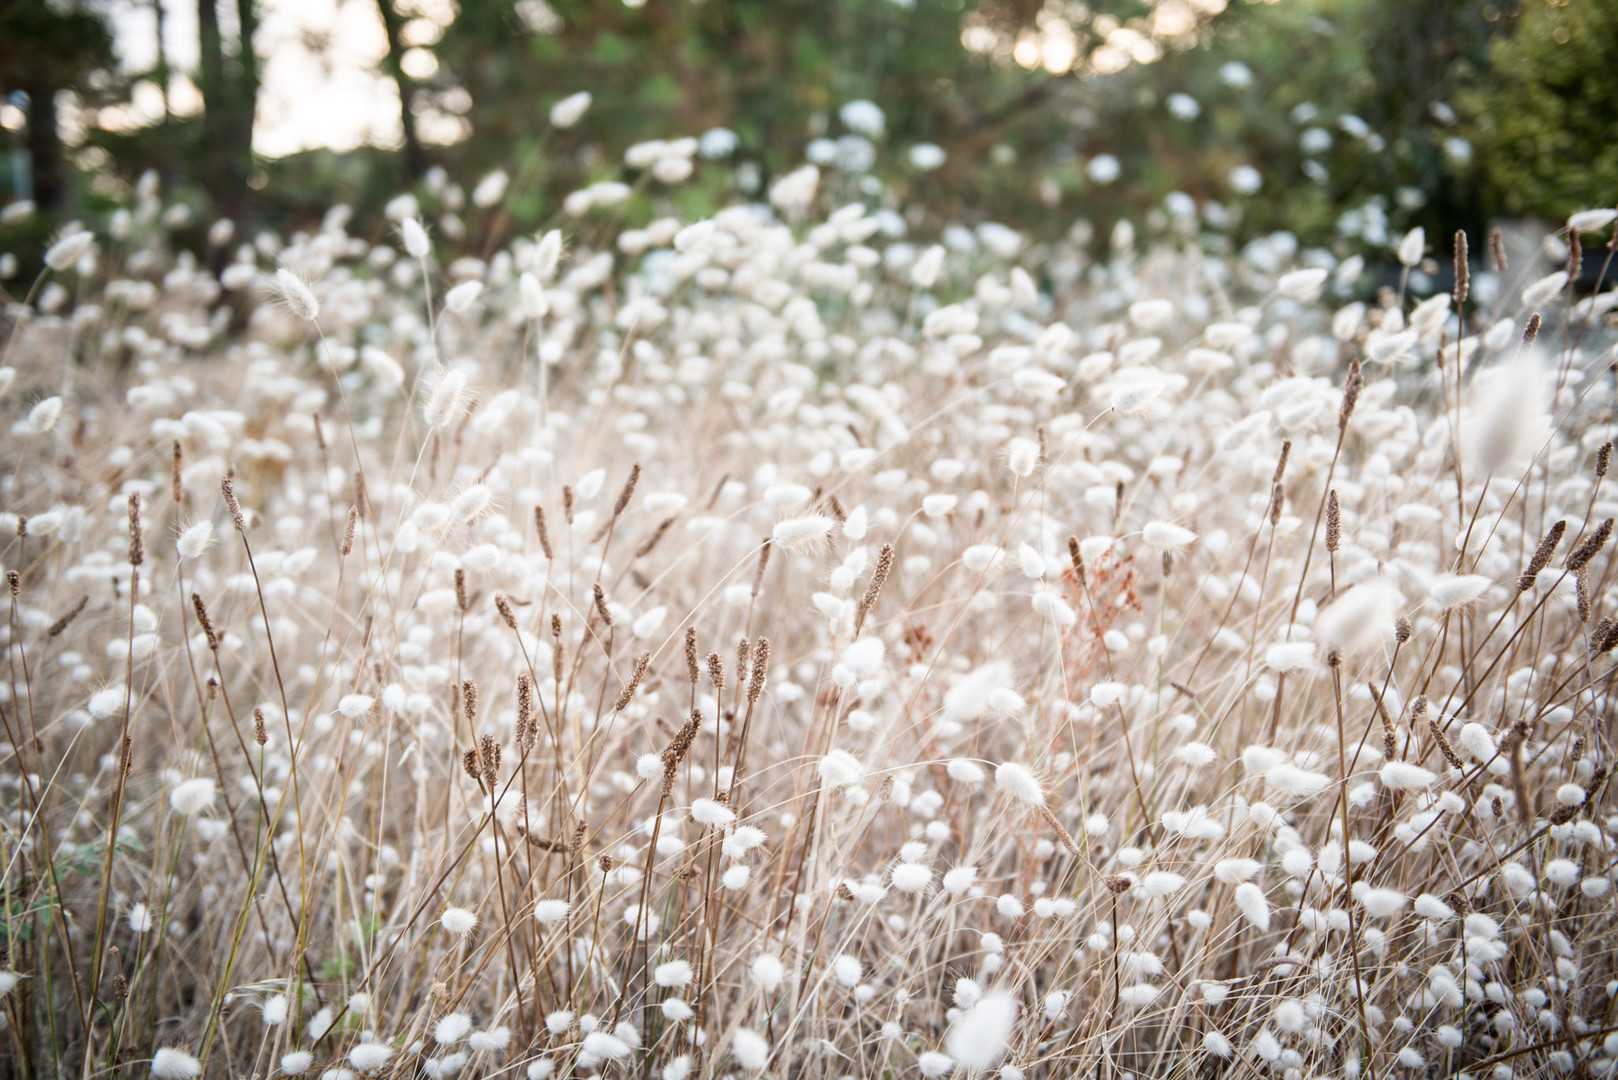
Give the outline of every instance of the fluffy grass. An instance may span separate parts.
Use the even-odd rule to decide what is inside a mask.
[[[149,189],[111,241],[62,253],[15,320],[5,360],[4,564],[11,581],[1,686],[6,1055],[12,1076],[654,1076],[905,1077],[995,1071],[1006,1077],[1515,1075],[1616,1070],[1614,827],[1606,806],[1614,664],[1610,574],[1611,300],[1474,264],[1464,305],[1422,293],[1420,237],[1407,287],[1355,301],[1358,266],[1272,238],[1233,254],[1182,231],[1094,262],[1079,245],[984,227],[923,255],[893,213],[827,205],[809,171],[778,183],[775,204],[624,230],[599,205],[557,235],[454,259],[450,242],[333,213],[320,231],[246,244],[213,271],[164,243],[163,206]]]

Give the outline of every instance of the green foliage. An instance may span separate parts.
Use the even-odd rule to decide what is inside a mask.
[[[1618,199],[1618,120],[1614,111],[1618,98],[1618,0],[1527,0],[1513,33],[1497,38],[1490,47],[1491,74],[1464,98],[1492,190],[1510,211],[1538,213],[1555,221],[1579,209],[1612,204]]]

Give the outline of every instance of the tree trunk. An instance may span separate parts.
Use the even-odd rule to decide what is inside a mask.
[[[60,211],[66,201],[66,184],[62,145],[60,139],[54,87],[34,85],[26,88],[29,102],[27,130],[27,141],[34,202],[39,209],[46,212]]]
[[[412,108],[413,84],[402,68],[404,49],[401,38],[404,21],[394,6],[393,0],[376,0],[378,9],[385,31],[388,50],[383,66],[396,83],[400,100],[401,126],[404,144],[404,158],[407,174],[412,181],[420,179],[427,169],[426,156],[417,134]]]

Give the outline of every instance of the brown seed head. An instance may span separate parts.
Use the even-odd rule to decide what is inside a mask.
[[[747,691],[747,698],[749,706],[755,704],[762,693],[765,685],[770,654],[770,640],[761,636],[757,641],[750,681]]]
[[[243,513],[234,490],[233,480],[227,476],[221,480],[221,490],[234,528],[245,533],[247,526]]]
[[[1585,538],[1570,554],[1565,565],[1570,572],[1576,574],[1585,568],[1599,552],[1609,538],[1613,530],[1614,520],[1609,518],[1602,521],[1595,531]]]
[[[1454,283],[1452,293],[1453,301],[1458,311],[1467,298],[1469,287],[1469,263],[1468,240],[1464,230],[1456,230],[1454,241]]]
[[[1504,249],[1502,233],[1500,229],[1496,227],[1491,229],[1489,236],[1490,251],[1493,259],[1495,273],[1503,273],[1507,268],[1508,263]]]
[[[1517,582],[1519,592],[1524,592],[1533,587],[1536,577],[1549,563],[1567,528],[1566,520],[1557,520],[1540,540],[1527,565]]]
[[[86,608],[89,596],[85,595],[80,597],[75,606],[51,625],[47,633],[47,639],[53,639],[61,635],[68,627]]]
[[[600,618],[610,629],[614,624],[613,617],[608,606],[604,591],[600,585],[593,585],[593,597],[595,610]]]
[[[494,600],[497,611],[504,623],[512,630],[517,630],[517,625],[514,613],[509,600],[502,594],[496,593]]]
[[[463,714],[470,725],[475,722],[477,717],[479,700],[479,691],[475,680],[467,679],[462,682],[462,700]]]
[[[469,595],[467,585],[467,576],[464,568],[457,567],[454,574],[455,593],[458,609],[464,614],[469,608]]]
[[[351,505],[348,511],[344,534],[340,549],[340,555],[345,558],[351,554],[355,541],[359,519],[359,511],[357,505]]]
[[[1597,459],[1595,467],[1595,475],[1598,479],[1604,478],[1608,471],[1613,450],[1613,445],[1612,441],[1606,441],[1598,450]]]
[[[208,646],[212,652],[218,653],[219,647],[219,636],[211,620],[201,597],[193,591],[191,598],[194,612],[198,622],[204,632]]]
[[[1532,345],[1538,334],[1542,321],[1539,313],[1535,312],[1530,315],[1525,325],[1521,346],[1526,347]]]
[[[1070,556],[1070,560],[1078,582],[1082,588],[1087,586],[1087,577],[1080,544],[1076,536],[1070,535],[1068,539],[1068,548]]]
[[[485,734],[480,741],[480,762],[484,783],[492,791],[497,781],[502,749],[498,741],[490,734]]]
[[[1341,542],[1341,520],[1340,505],[1337,492],[1334,487],[1328,493],[1326,512],[1326,535],[1325,540],[1327,552],[1334,553],[1339,550]]]
[[[144,559],[144,536],[140,517],[141,511],[141,495],[135,491],[128,497],[128,532],[129,536],[128,559],[130,567],[139,567]]]
[[[676,520],[673,516],[663,519],[637,548],[634,553],[634,559],[638,560],[646,557],[660,543]]]
[[[856,635],[863,626],[866,616],[876,601],[891,570],[894,559],[894,549],[892,543],[885,543],[879,551],[877,563],[867,587],[858,604],[855,625]]]
[[[1275,469],[1272,478],[1272,485],[1277,485],[1281,483],[1285,474],[1293,444],[1292,439],[1284,439]]]
[[[716,695],[722,694],[725,684],[725,675],[722,658],[718,652],[711,652],[706,661],[707,671],[710,681],[714,688]]]
[[[771,537],[765,537],[761,543],[752,588],[752,596],[756,598],[760,594],[764,578],[770,558],[773,544]]]
[[[266,745],[268,739],[266,718],[263,710],[260,706],[253,709],[254,731],[254,738],[256,743],[261,746]]]
[[[614,712],[622,712],[631,701],[647,670],[651,656],[650,651],[644,652],[637,658],[633,672],[614,708]]]
[[[616,520],[626,509],[632,497],[641,474],[641,465],[637,462],[632,465],[629,475],[615,502],[612,514],[612,520]]]
[[[1364,380],[1358,360],[1351,360],[1339,411],[1338,426],[1340,434],[1345,432],[1364,384]]]
[[[183,501],[183,486],[182,481],[183,459],[182,447],[179,441],[175,440],[172,446],[171,473],[171,494],[174,502],[179,503]]]
[[[694,685],[700,681],[700,669],[697,633],[694,626],[688,626],[685,632],[684,641],[685,655],[690,683]]]
[[[542,506],[534,505],[534,518],[541,548],[548,561],[554,560],[554,556]]]

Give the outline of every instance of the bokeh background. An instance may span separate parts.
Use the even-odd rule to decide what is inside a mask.
[[[480,246],[566,218],[568,194],[600,181],[629,184],[632,197],[611,207],[620,220],[700,214],[755,192],[807,159],[863,201],[904,208],[918,231],[999,221],[1046,236],[1075,231],[1103,246],[1119,220],[1162,231],[1193,221],[1236,244],[1284,230],[1303,244],[1382,253],[1413,225],[1440,236],[1522,218],[1552,219],[1618,199],[1618,0],[452,0],[7,0],[0,4],[0,244],[10,276],[27,272],[47,240],[70,219],[96,224],[147,178],[187,208],[165,221],[178,243],[202,248],[215,219],[285,231],[318,220],[336,204],[378,212],[399,192],[414,191],[440,228]],[[647,139],[699,139],[690,176],[658,178],[628,149]],[[553,123],[554,105],[583,90],[592,103],[574,123]]]

